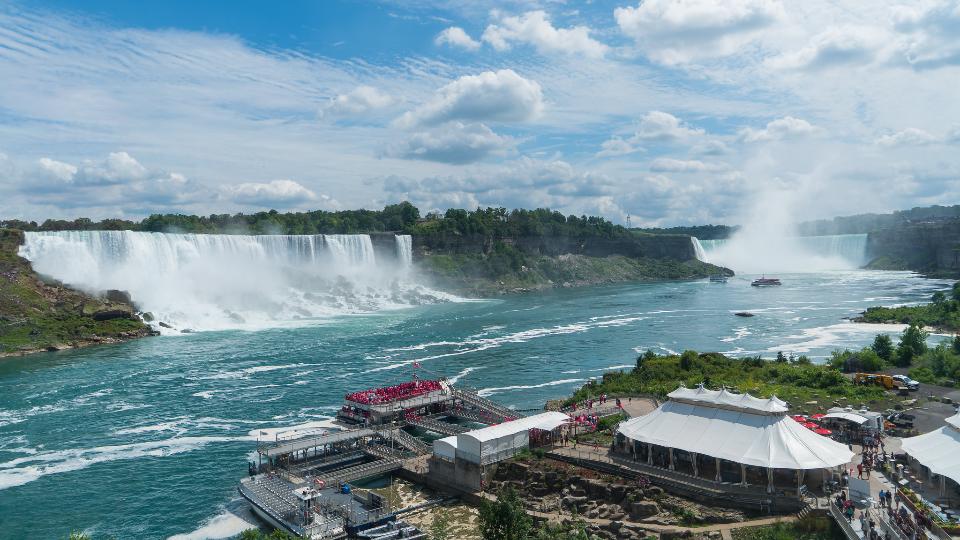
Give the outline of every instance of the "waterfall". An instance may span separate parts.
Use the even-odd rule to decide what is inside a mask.
[[[408,235],[396,235],[395,237],[397,257],[406,268],[411,265],[413,260],[412,249],[412,236]]]
[[[450,299],[449,295],[423,288],[402,270],[409,261],[410,236],[397,237],[398,259],[377,260],[369,235],[268,235],[176,234],[123,231],[62,231],[54,232],[27,232],[19,253],[40,273],[94,294],[107,289],[128,290],[139,308],[172,327],[192,330],[266,327],[289,321],[322,319],[343,314],[371,311]]]
[[[709,262],[707,258],[706,253],[699,239],[695,236],[691,236],[691,240],[694,250],[696,259],[703,262]]]
[[[867,234],[845,234],[841,235],[807,236],[791,236],[778,239],[775,246],[765,245],[751,245],[742,241],[736,237],[728,239],[704,240],[698,242],[707,258],[715,263],[745,272],[778,271],[797,272],[859,268],[867,263]]]

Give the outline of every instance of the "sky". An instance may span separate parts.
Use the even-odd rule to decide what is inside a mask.
[[[140,218],[155,212],[212,213],[367,208],[408,200],[424,211],[484,206],[549,207],[566,213],[598,215],[632,226],[738,223],[764,213],[797,220],[960,202],[960,1],[623,0],[583,2],[520,0],[492,3],[465,0],[345,1],[25,1],[0,1],[0,218]]]

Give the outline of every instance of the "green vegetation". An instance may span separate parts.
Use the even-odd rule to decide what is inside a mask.
[[[930,326],[955,331],[960,329],[960,282],[957,282],[948,294],[939,291],[932,296],[931,303],[917,306],[883,307],[872,307],[867,309],[862,316],[857,319],[858,322],[881,323],[887,323],[891,322],[924,326]]]
[[[526,512],[518,495],[512,488],[507,487],[499,492],[496,501],[482,500],[479,509],[479,527],[482,537],[486,540],[527,540],[530,536],[533,526],[533,521]]]
[[[429,536],[431,540],[453,540],[450,514],[445,510],[439,510],[431,523]]]
[[[723,272],[720,268],[697,260],[681,261],[670,259],[636,258],[619,255],[596,257],[569,254],[552,257],[527,254],[512,246],[498,242],[489,253],[451,254],[431,254],[423,258],[422,267],[429,276],[441,286],[474,295],[484,296],[503,291],[624,282],[702,278],[714,273]]]
[[[44,283],[32,270],[28,262],[17,255],[18,248],[22,241],[22,232],[0,229],[0,355],[19,352],[25,352],[137,337],[149,334],[150,328],[132,316],[132,308],[128,305],[114,303],[92,297],[55,283]],[[118,311],[129,315],[98,321],[93,315],[107,311]]]
[[[694,236],[701,240],[726,239],[732,236],[739,228],[739,226],[716,225],[681,226],[666,228],[635,228],[631,230],[649,234],[654,234],[658,235],[667,234]]]
[[[634,234],[624,227],[616,225],[601,217],[589,216],[565,216],[559,212],[541,208],[533,210],[516,209],[511,211],[501,207],[469,211],[461,209],[449,209],[443,215],[433,214],[404,230],[408,233],[424,237],[457,235],[461,236],[472,235],[488,236],[495,239],[512,238],[523,236],[560,236],[584,238],[589,237],[623,238]]]
[[[605,393],[612,396],[644,394],[662,396],[674,390],[681,384],[691,387],[703,383],[712,388],[724,386],[738,392],[748,392],[759,397],[777,396],[802,408],[805,403],[813,401],[826,405],[836,401],[858,404],[884,399],[884,392],[881,388],[856,385],[836,368],[829,365],[813,365],[803,357],[797,358],[786,357],[783,363],[760,358],[736,359],[717,353],[698,353],[686,350],[682,355],[658,355],[649,350],[637,359],[636,367],[629,372],[605,373],[601,381],[592,381],[577,391],[567,402],[579,401]]]
[[[828,517],[820,519],[806,519],[798,522],[784,523],[778,523],[766,526],[735,529],[731,533],[734,540],[832,540],[836,538],[843,538],[842,532],[836,531]]]

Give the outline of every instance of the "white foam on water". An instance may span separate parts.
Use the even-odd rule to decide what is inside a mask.
[[[80,470],[99,463],[148,457],[164,457],[197,450],[211,443],[223,442],[248,441],[250,437],[181,437],[162,440],[80,449],[71,449],[52,451],[44,451],[0,463],[0,490],[27,484],[45,476]]]
[[[739,327],[734,329],[734,335],[721,338],[720,341],[723,342],[732,342],[737,341],[752,334],[748,327]]]
[[[788,342],[765,349],[766,352],[778,352],[807,353],[814,349],[841,348],[847,346],[850,342],[863,340],[863,334],[894,334],[902,332],[907,326],[903,324],[883,324],[855,323],[849,322],[820,327],[803,329],[800,334],[789,335],[782,339],[791,340],[802,340],[792,343]]]
[[[450,384],[456,384],[460,379],[469,374],[483,368],[481,367],[468,367],[463,370],[457,374],[447,379]]]
[[[169,537],[168,540],[216,540],[235,537],[244,531],[253,528],[257,528],[257,525],[249,522],[229,511],[225,510],[221,513],[208,520],[195,530],[188,533],[177,534]]]
[[[113,432],[114,435],[129,435],[155,432],[170,431],[175,431],[181,434],[187,431],[182,426],[188,419],[188,417],[179,417],[179,418],[168,421],[155,424],[151,424],[119,429]]]
[[[564,379],[533,385],[518,385],[512,386],[487,388],[479,390],[478,393],[481,397],[487,397],[496,394],[510,391],[540,388],[568,384],[584,381],[588,379],[577,378],[575,379]]]

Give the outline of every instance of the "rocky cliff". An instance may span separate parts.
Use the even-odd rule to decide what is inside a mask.
[[[960,219],[919,223],[904,224],[868,233],[867,250],[870,260],[868,268],[894,270],[912,270],[933,276],[952,277],[960,277]]]
[[[154,334],[152,330],[137,317],[129,295],[121,291],[104,291],[102,296],[96,297],[68,288],[62,284],[37,275],[26,260],[16,254],[23,241],[23,234],[20,230],[0,229],[0,356],[18,355],[41,351],[48,351],[128,340]]]
[[[636,234],[613,237],[594,236],[579,238],[568,236],[521,236],[513,238],[496,238],[486,235],[433,234],[413,237],[414,258],[418,268],[440,288],[472,296],[485,296],[561,287],[571,287],[625,282],[703,278],[716,273],[733,275],[731,271],[697,260],[690,237],[679,235],[648,235]]]
[[[471,235],[446,234],[446,235],[413,236],[414,251],[420,254],[490,254],[498,243],[515,248],[526,255],[555,257],[562,255],[582,255],[592,257],[622,256],[640,258],[672,259],[678,261],[687,261],[696,259],[691,237],[683,235],[656,235],[636,234],[614,238],[597,236],[580,238],[568,236],[522,236],[510,238],[496,239],[490,236],[477,234]]]

